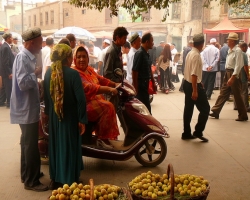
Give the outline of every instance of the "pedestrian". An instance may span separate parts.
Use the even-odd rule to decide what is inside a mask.
[[[145,33],[142,37],[140,49],[135,53],[134,58],[132,70],[133,87],[134,85],[137,95],[136,93],[136,98],[140,100],[147,108],[151,115],[151,107],[149,99],[149,95],[148,91],[149,85],[149,81],[151,80],[153,84],[155,92],[157,89],[157,87],[154,80],[151,69],[151,60],[148,53],[148,50],[152,48],[154,44],[153,41],[153,37],[151,33]]]
[[[169,71],[170,63],[172,60],[171,52],[169,44],[166,44],[159,58],[158,65],[158,67],[157,67],[160,72],[160,88],[162,92],[168,94],[170,89],[173,90],[174,90],[174,86],[171,80],[171,75]]]
[[[105,56],[104,61],[104,77],[110,79],[111,81],[119,83],[121,80],[115,76],[114,71],[116,68],[120,68],[123,72],[123,67],[122,56],[121,47],[126,43],[128,32],[126,28],[124,27],[117,27],[114,31],[113,35],[113,39],[112,43],[108,49]]]
[[[98,68],[97,73],[102,76],[103,76],[103,66],[104,60],[106,53],[107,50],[110,46],[110,40],[106,39],[105,38],[102,44],[102,48],[103,48],[101,52],[98,57]]]
[[[227,43],[226,41],[223,45],[223,46],[220,50],[220,68],[221,78],[220,83],[221,81],[220,86],[221,89],[223,82],[226,70],[225,68],[226,60],[226,56],[227,58],[229,48]]]
[[[242,98],[247,111],[248,112],[250,112],[249,102],[248,87],[248,81],[250,81],[249,71],[248,62],[248,58],[246,53],[247,49],[247,43],[244,42],[240,44],[240,47],[243,53],[244,65],[241,69],[240,78],[242,85]],[[234,102],[234,110],[237,110],[237,107],[235,101]]]
[[[47,70],[51,65],[52,63],[50,57],[51,49],[53,48],[54,44],[54,39],[50,37],[49,37],[47,38],[46,39],[46,45],[42,50],[42,63],[43,67],[42,72],[42,80],[44,80],[44,76]]]
[[[12,87],[12,71],[13,63],[15,58],[10,46],[12,43],[12,34],[8,33],[4,33],[3,37],[5,41],[0,48],[0,75],[2,78],[3,86],[0,90],[0,106],[5,106],[5,100],[6,102],[6,107],[9,108],[10,106],[10,99]]]
[[[241,82],[239,78],[239,76],[241,69],[244,65],[243,56],[243,54],[241,50],[237,45],[239,39],[237,34],[233,32],[231,32],[228,37],[227,40],[229,48],[225,66],[226,70],[226,74],[225,74],[222,87],[220,91],[220,94],[217,99],[215,104],[212,108],[211,111],[212,111],[209,115],[214,118],[219,119],[219,115],[225,103],[228,99],[231,93],[232,90],[233,93],[235,102],[238,109],[238,117],[235,121],[247,121],[248,119],[246,108],[243,101],[241,94]]]
[[[203,67],[202,60],[200,54],[203,48],[204,44],[204,35],[202,33],[194,35],[193,40],[193,44],[194,46],[187,56],[186,59],[184,74],[184,83],[183,87],[185,95],[185,102],[183,119],[184,125],[184,131],[182,134],[182,139],[185,140],[198,138],[205,142],[208,142],[208,139],[203,136],[203,132],[205,128],[208,118],[210,108],[204,88],[201,81],[202,79],[202,65]],[[190,125],[192,118],[194,106],[195,105],[199,111],[198,121],[195,127],[195,131],[191,135],[191,127]]]
[[[221,83],[221,79],[220,64],[220,56],[219,59],[217,63],[217,67],[218,69],[216,73],[216,76],[214,86],[214,90],[218,90],[220,87]],[[216,42],[215,46],[220,52],[221,46],[218,42]]]
[[[127,66],[128,54],[130,50],[130,43],[126,41],[126,42],[122,47],[122,57],[123,65],[124,75],[124,79],[126,79],[127,75]]]
[[[170,47],[171,49],[172,60],[170,64],[171,68],[170,70],[171,76],[171,81],[175,83],[181,82],[180,81],[178,75],[178,69],[177,71],[178,62],[180,58],[180,54],[178,54],[176,47],[175,49],[175,44],[172,43]]]
[[[78,72],[70,68],[73,60],[72,51],[71,47],[65,44],[58,44],[53,49],[51,53],[51,61],[53,62],[50,68],[46,71],[44,82],[44,90],[45,112],[49,119],[49,169],[51,181],[49,187],[52,190],[57,188],[65,184],[71,185],[74,182],[79,182],[80,172],[83,168],[81,145],[81,136],[85,130],[85,124],[87,123],[86,104],[85,95],[82,86],[81,79]]]
[[[69,34],[66,35],[66,37],[70,42],[70,46],[72,50],[75,48],[76,44],[76,39],[74,34],[69,33]]]
[[[18,47],[18,37],[15,36],[15,38],[14,36],[12,42],[11,47],[12,51],[14,54],[15,57],[20,51]]]
[[[137,52],[141,45],[141,39],[138,33],[136,32],[130,37],[129,41],[131,45],[130,52],[129,50],[127,61],[127,76],[126,78],[131,85],[132,83],[132,71],[134,56],[136,52]]]
[[[35,68],[36,61],[35,56],[42,48],[42,44],[41,29],[34,27],[23,32],[22,37],[25,42],[23,50],[16,56],[13,66],[12,90],[10,104],[10,118],[11,124],[19,124],[21,131],[21,142],[20,140],[21,148],[21,182],[23,182],[25,190],[33,190],[39,192],[48,190],[48,187],[42,184],[39,180],[41,174],[40,171],[40,164],[41,164],[38,146],[38,130],[39,124],[40,104],[40,100],[37,80],[37,76],[41,74],[42,68]]]
[[[187,54],[192,50],[193,44],[193,40],[189,40],[188,45],[188,46],[184,48],[183,52],[183,56],[182,69],[182,73],[184,76],[185,63]],[[183,89],[184,79],[183,77],[181,85],[179,89],[180,92],[184,92]]]
[[[218,66],[217,64],[219,60],[219,49],[215,47],[216,41],[216,40],[217,39],[214,38],[210,39],[210,44],[206,46],[204,50],[202,51],[201,55],[203,63],[202,74],[202,82],[204,85],[205,90],[208,100],[210,100],[213,92],[216,75],[216,73],[218,70]]]
[[[158,62],[158,60],[162,52],[165,45],[165,42],[164,41],[160,41],[159,45],[156,47],[156,62]]]

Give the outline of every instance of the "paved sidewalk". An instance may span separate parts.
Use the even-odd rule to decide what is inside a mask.
[[[166,140],[168,147],[168,153],[164,162],[160,165],[154,168],[147,168],[143,167],[133,158],[127,161],[120,162],[89,158],[83,158],[85,169],[80,175],[85,185],[88,183],[89,178],[93,178],[96,184],[108,183],[121,186],[125,186],[132,178],[141,173],[150,170],[154,173],[166,173],[168,163],[172,163],[174,167],[175,173],[180,174],[188,173],[203,176],[210,181],[211,191],[207,200],[250,200],[250,121],[244,122],[236,122],[237,112],[233,110],[232,102],[226,102],[219,119],[209,119],[204,134],[210,141],[207,143],[202,143],[198,139],[190,141],[183,141],[180,139],[183,127],[182,121],[184,102],[184,94],[178,91],[179,87],[179,82],[176,86],[176,91],[166,94],[158,93],[154,98],[152,105],[152,113],[161,123],[168,126],[171,137]],[[9,125],[9,109],[0,106],[0,200],[12,200],[16,199],[23,200],[46,200],[51,192],[49,191],[39,193],[31,191],[24,190],[23,185],[20,179],[20,148],[19,144],[20,134],[20,129],[18,125]],[[48,165],[42,165],[41,169],[46,175],[40,179],[42,183],[49,184],[50,181],[49,176]],[[215,90],[209,105],[213,106],[218,95],[219,91]],[[196,124],[198,113],[195,108],[192,127]]]

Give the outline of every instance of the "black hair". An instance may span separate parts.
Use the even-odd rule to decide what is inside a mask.
[[[150,41],[150,38],[153,37],[151,33],[149,32],[147,33],[146,33],[142,36],[141,43],[143,44],[147,42],[145,41]]]
[[[58,44],[65,44],[69,46],[70,46],[70,41],[66,38],[62,38],[59,42]]]
[[[79,43],[85,45],[85,44],[84,40],[80,39],[82,40],[79,40]]]
[[[54,44],[54,39],[52,37],[48,37],[47,39],[46,37],[46,45],[50,46]]]
[[[129,48],[130,50],[130,43],[126,41],[126,43],[122,46],[125,48]]]
[[[201,46],[199,45],[204,44],[205,41],[203,39],[202,41],[196,42],[193,43],[194,47]]]
[[[240,44],[240,47],[248,47],[247,43],[244,42]]]
[[[113,40],[116,41],[116,37],[122,38],[120,37],[127,36],[129,34],[126,28],[124,27],[118,27],[114,30],[113,35]]]
[[[70,42],[75,41],[76,40],[75,35],[70,33],[71,34],[67,34],[66,37]]]

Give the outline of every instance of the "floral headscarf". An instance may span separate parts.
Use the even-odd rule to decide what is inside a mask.
[[[62,64],[63,60],[72,55],[72,50],[68,45],[64,44],[59,44],[53,47],[50,57],[51,61],[53,62],[51,66],[51,71],[50,90],[50,94],[52,99],[54,103],[54,109],[60,121],[63,117],[63,106],[64,86]]]

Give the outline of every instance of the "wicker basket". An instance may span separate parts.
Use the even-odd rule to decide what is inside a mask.
[[[174,187],[173,187],[175,184],[174,176],[174,172],[172,164],[170,164],[168,165],[167,174],[169,178],[170,176],[171,180],[171,184],[170,195],[169,195],[162,197],[158,197],[157,200],[206,200],[208,195],[210,191],[210,187],[208,186],[205,192],[202,192],[201,195],[193,197],[187,196],[180,196],[174,193]],[[135,194],[130,188],[129,190],[133,199],[134,200],[156,200],[151,198],[146,198]]]

